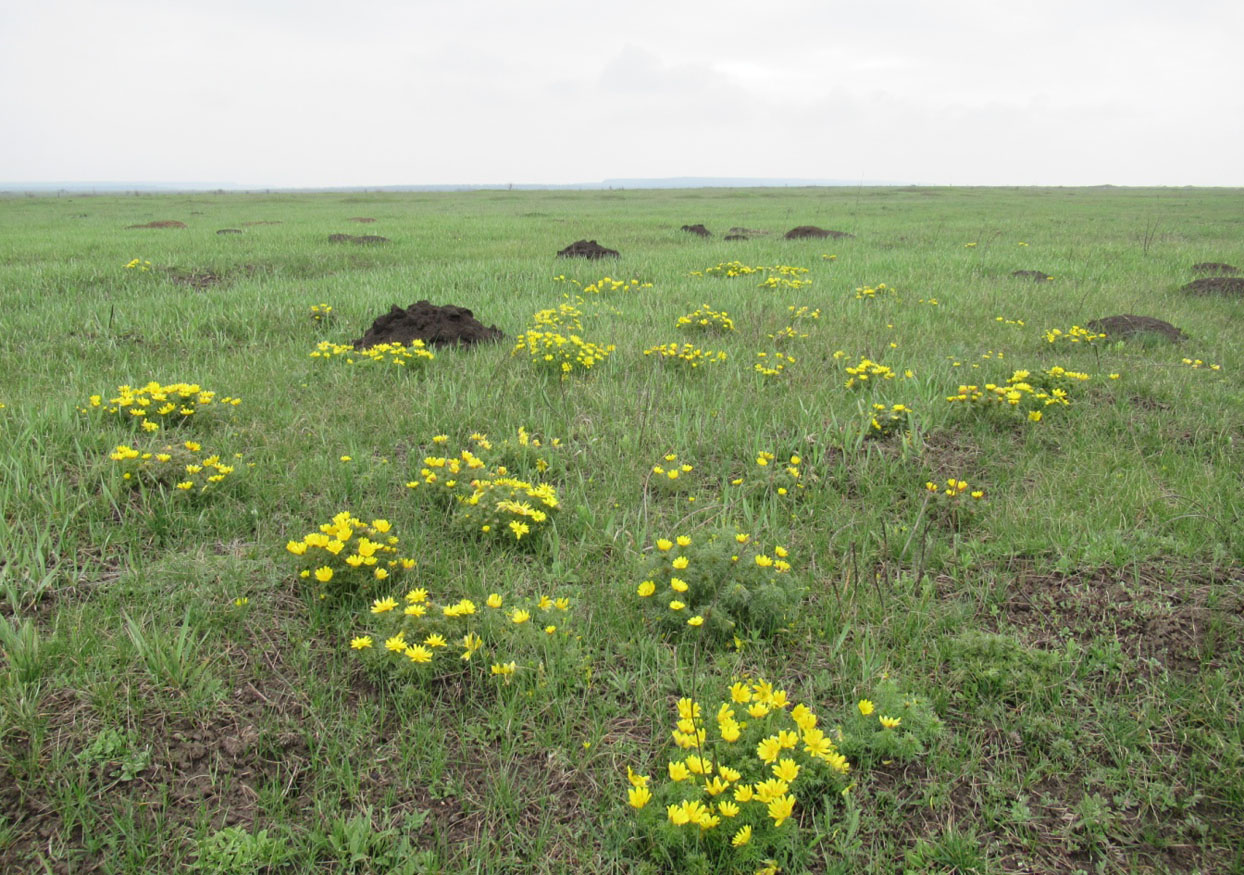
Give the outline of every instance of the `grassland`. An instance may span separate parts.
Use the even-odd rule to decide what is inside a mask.
[[[850,720],[887,677],[941,721],[896,756],[865,749],[852,765],[850,791],[800,799],[777,860],[785,872],[1244,872],[1244,689],[1244,393],[1240,392],[1242,299],[1181,294],[1196,261],[1244,262],[1244,194],[1236,190],[879,189],[360,195],[211,195],[0,200],[0,870],[8,872],[725,872],[735,857],[699,858],[627,807],[627,766],[663,780],[676,701],[687,695],[715,704],[735,678],[767,678],[813,708],[826,728]],[[437,594],[569,597],[567,648],[545,670],[417,683],[372,668],[348,643],[369,626],[371,593],[320,600],[285,547],[343,510],[389,521],[419,565],[404,578]],[[659,538],[706,538],[720,530],[786,545],[806,597],[777,632],[721,648],[662,638],[640,614],[636,591]],[[537,311],[564,303],[605,274],[645,288],[583,295],[583,337],[617,349],[588,373],[560,381],[500,345],[440,351],[420,374],[311,359],[318,341],[350,342],[393,303],[458,304],[514,338]],[[410,487],[438,435],[512,440],[519,430],[561,441],[548,476],[561,505],[547,532],[512,546],[461,531]],[[216,496],[132,488],[109,455],[117,445],[167,440],[197,440],[243,458]],[[196,382],[242,404],[152,437],[88,411],[90,397],[151,380]],[[946,401],[960,386],[1058,366],[1091,375],[1039,421],[969,413]],[[737,330],[702,342],[729,358],[686,374],[642,352],[677,339],[676,319],[705,303],[730,313]],[[1161,317],[1189,335],[1179,346],[1146,339],[1050,344],[1042,334],[1122,312]],[[759,289],[759,278],[689,275],[728,260],[808,268],[805,288]],[[752,370],[795,305],[820,309],[782,349],[797,360],[774,379]],[[755,462],[759,452],[798,456],[802,488],[779,496]],[[884,440],[867,437],[873,402],[911,407],[909,425]],[[621,250],[618,262],[559,261],[552,254],[581,237]],[[947,509],[924,486],[962,478],[985,497]],[[897,376],[847,390],[845,368],[867,356]],[[651,472],[670,453],[692,466],[677,490],[658,489]],[[780,232],[802,223],[849,231],[855,239],[786,242]],[[383,234],[391,243],[370,247],[328,244],[332,232]],[[720,239],[734,225],[776,232],[744,242]],[[126,230],[151,220],[182,220],[186,230]],[[883,283],[897,293],[859,300],[855,289]],[[705,241],[677,229],[699,221],[718,233]],[[1042,284],[1010,278],[1020,268],[1054,276]],[[310,318],[318,303],[334,307],[330,321]]]

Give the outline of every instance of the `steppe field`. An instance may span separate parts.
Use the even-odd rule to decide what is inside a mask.
[[[1244,191],[1223,189],[842,189],[11,197],[0,200],[0,865],[2,873],[1075,873],[1244,873],[1244,350]],[[380,315],[424,301],[464,308],[505,335],[488,343],[353,347]],[[619,251],[599,261],[555,255],[580,239]],[[843,237],[784,239],[797,225],[845,232]]]

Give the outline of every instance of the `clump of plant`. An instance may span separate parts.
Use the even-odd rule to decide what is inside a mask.
[[[771,273],[758,287],[767,289],[784,288],[797,289],[813,285],[813,280],[802,278],[795,274]],[[807,273],[809,269],[801,268],[792,268],[788,266],[779,266],[773,270],[784,271],[796,271],[800,273]]]
[[[334,343],[327,341],[320,342],[310,354],[311,358],[323,361],[335,359],[348,365],[385,365],[401,367],[410,370],[421,370],[426,363],[435,359],[435,354],[427,349],[423,340],[413,339],[410,344],[392,343],[382,343],[373,345],[364,349],[355,349],[352,345]]]
[[[333,307],[327,303],[311,304],[310,311],[310,316],[313,322],[321,324],[325,324],[332,321]]]
[[[698,309],[677,318],[676,327],[684,330],[702,333],[724,334],[735,331],[735,323],[726,311],[713,310],[709,304],[702,304]]]
[[[875,300],[879,298],[892,298],[897,297],[897,291],[883,283],[874,287],[868,286],[859,287],[855,289],[855,299],[860,300]]]
[[[364,628],[349,644],[371,666],[403,680],[419,682],[472,673],[499,678],[508,685],[517,673],[542,678],[554,665],[573,637],[569,624],[570,599],[545,594],[531,599],[491,592],[481,604],[459,594],[438,597],[421,587],[409,590],[401,599],[394,596],[376,599],[364,619]]]
[[[164,385],[154,380],[140,387],[120,385],[116,395],[105,400],[101,395],[90,395],[88,407],[79,409],[84,413],[99,413],[151,432],[159,431],[163,427],[173,427],[202,416],[207,411],[240,404],[241,399],[228,396],[218,396],[216,392],[203,389],[199,384],[176,383]]]
[[[689,697],[678,700],[670,747],[660,758],[661,768],[652,776],[627,768],[627,803],[635,812],[637,826],[651,853],[674,871],[702,871],[728,873],[773,872],[802,846],[799,810],[820,811],[846,789],[851,765],[821,724],[818,715],[805,704],[791,702],[786,692],[761,679],[754,682],[735,682],[713,711]]]
[[[1193,369],[1200,369],[1204,368],[1210,370],[1217,371],[1221,370],[1221,365],[1217,364],[1207,364],[1202,360],[1198,359],[1182,358],[1181,363]]]
[[[716,351],[703,349],[690,343],[679,344],[675,343],[669,343],[660,345],[644,350],[644,355],[653,357],[663,363],[669,363],[687,370],[694,370],[705,364],[715,364],[727,360],[727,354],[723,351]]]
[[[794,340],[801,340],[806,339],[809,335],[792,325],[783,328],[774,333],[768,334],[768,337],[776,343],[781,343]]]
[[[310,582],[321,597],[342,596],[365,592],[416,566],[414,558],[400,556],[399,548],[400,540],[386,519],[374,519],[369,523],[357,518],[349,511],[342,511],[326,523],[299,539],[287,541],[286,551],[295,557],[298,576]]]
[[[1028,370],[1017,370],[1002,384],[987,383],[982,387],[975,385],[960,385],[956,394],[946,397],[949,403],[971,409],[999,411],[1005,416],[1023,419],[1033,422],[1041,421],[1044,411],[1051,406],[1069,406],[1070,402],[1066,386],[1088,379],[1088,375],[1071,371],[1055,366],[1035,376]]]
[[[895,379],[896,375],[891,368],[866,357],[862,357],[857,365],[844,367],[847,378],[844,386],[849,389],[861,388],[867,385]]]
[[[986,498],[984,489],[973,489],[967,481],[952,477],[941,484],[926,480],[925,489],[927,500],[932,507],[931,518],[945,523],[957,531]]]
[[[585,374],[605,360],[615,349],[614,345],[604,345],[586,341],[577,334],[553,330],[542,330],[534,328],[519,334],[511,356],[522,355],[536,368],[558,376],[564,380],[575,374]]]
[[[756,354],[758,360],[753,366],[753,370],[763,377],[769,378],[781,376],[788,365],[792,365],[797,361],[794,357],[782,352],[767,353],[762,351]]]
[[[578,304],[582,299],[577,298],[575,303],[564,303],[555,308],[548,308],[540,310],[533,314],[530,320],[530,327],[541,330],[579,332],[583,331],[582,319],[583,313]]]
[[[697,271],[691,271],[689,275],[695,277],[713,277],[732,278],[756,275],[762,275],[766,278],[759,284],[759,288],[801,288],[812,284],[812,280],[801,278],[809,273],[809,269],[790,265],[754,266],[747,265],[737,261],[722,262],[712,267]]]
[[[754,466],[749,472],[730,481],[731,486],[742,487],[746,490],[757,490],[780,497],[795,495],[805,489],[805,481],[802,457],[797,454],[792,454],[780,462],[774,451],[760,450],[754,460]]]
[[[475,449],[462,449],[455,455],[425,455],[418,477],[408,482],[407,486],[446,510],[452,523],[470,533],[513,544],[538,542],[541,534],[552,528],[552,518],[561,506],[555,489],[550,483],[522,479],[512,475],[508,467],[490,459],[495,448],[486,435],[476,434],[471,436]],[[526,447],[533,449],[531,436],[520,430],[519,447],[523,447],[522,438],[527,437]],[[433,442],[442,447],[448,441],[438,435]],[[540,468],[541,459],[536,455],[535,467]]]
[[[671,452],[664,455],[661,461],[651,467],[651,475],[648,479],[649,488],[659,492],[674,493],[685,491],[689,486],[689,476],[694,470],[694,466],[684,461],[680,463],[678,454]]]
[[[151,260],[144,260],[139,258],[135,258],[124,265],[125,269],[137,272],[149,272],[153,266]]]
[[[902,690],[893,679],[883,676],[866,698],[861,699],[832,733],[838,747],[844,755],[861,766],[889,760],[911,760],[926,753],[931,745],[943,732],[943,724],[928,700]]]
[[[1042,336],[1048,343],[1061,345],[1070,344],[1080,344],[1091,345],[1100,340],[1104,340],[1108,336],[1104,333],[1097,333],[1074,324],[1067,332],[1057,328],[1047,330]]]
[[[218,453],[207,451],[197,441],[186,441],[180,444],[163,446],[153,450],[141,450],[131,445],[118,445],[108,457],[116,463],[121,472],[122,479],[134,486],[153,486],[188,495],[201,495],[219,490],[234,475],[237,460],[242,458],[241,454],[235,454],[227,465]]]
[[[740,640],[740,636],[769,637],[791,622],[806,589],[794,573],[787,549],[777,544],[766,552],[748,534],[702,536],[697,542],[689,535],[657,539],[635,592],[642,612],[655,629],[669,637],[692,637],[714,643]]]
[[[869,425],[864,437],[872,439],[884,439],[907,430],[912,409],[902,404],[893,404],[888,407],[884,404],[874,402],[869,418]]]

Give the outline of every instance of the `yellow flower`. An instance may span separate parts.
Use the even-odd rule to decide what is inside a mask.
[[[679,546],[684,548],[690,546],[692,542],[691,536],[677,536],[676,541]]]
[[[417,604],[426,601],[428,597],[428,593],[426,589],[422,588],[413,589],[406,594],[405,600],[413,604]]]
[[[308,545],[301,541],[294,541],[292,540],[287,543],[286,547],[287,551],[295,555],[301,555],[305,554]]]
[[[886,716],[879,716],[879,721],[884,728],[891,729],[898,727],[901,722],[901,718],[894,718]]]
[[[778,778],[789,783],[793,782],[799,774],[800,768],[792,759],[782,757],[776,765],[772,766],[772,772]]]
[[[333,569],[327,566],[323,566],[315,570],[314,575],[317,580],[323,583],[331,581],[333,574]]]
[[[530,614],[527,610],[519,609],[512,613],[510,618],[513,623],[520,624],[527,622],[530,618]]]
[[[683,697],[677,703],[677,711],[680,719],[687,720],[691,720],[699,717],[701,713],[700,705],[691,698]]]
[[[646,787],[650,779],[649,776],[641,775],[633,771],[629,765],[627,771],[628,782],[635,787]]]
[[[669,606],[670,610],[674,611],[678,611],[682,610],[686,607],[685,603],[678,600],[673,600],[669,602]]]
[[[678,570],[682,570],[687,568],[689,564],[689,559],[685,556],[677,556],[672,562],[672,567]]]
[[[530,531],[530,527],[526,524],[516,520],[509,523],[509,527],[514,534],[516,541],[521,539],[522,536],[528,534]]]
[[[680,578],[675,577],[670,579],[670,587],[675,591],[680,593],[688,591],[688,584]]]
[[[868,716],[872,714],[875,709],[874,703],[867,699],[863,699],[856,705],[862,716]]]
[[[351,648],[358,650],[367,649],[373,647],[373,639],[369,636],[359,636],[361,637],[356,637],[351,640]]]
[[[740,704],[744,704],[750,701],[752,697],[750,687],[745,683],[741,682],[737,682],[731,686],[730,691],[731,697],[733,701]]]
[[[501,595],[497,593],[492,593],[487,597],[486,602],[487,606],[491,608],[500,608],[503,601]]]
[[[650,580],[642,582],[637,589],[637,595],[640,597],[648,597],[654,594],[655,590],[655,583]]]
[[[516,670],[516,663],[512,661],[511,662],[502,664],[495,664],[491,666],[491,674],[499,676],[508,676],[513,674]]]
[[[736,832],[731,841],[732,846],[737,847],[742,847],[746,845],[750,842],[752,834],[752,829],[751,825],[746,825]]]
[[[686,764],[682,762],[668,762],[668,769],[669,776],[672,781],[678,782],[689,779],[691,774]]]
[[[777,736],[770,736],[761,740],[758,744],[756,750],[757,755],[765,764],[770,764],[776,761],[782,748],[780,741]]]
[[[382,519],[372,520],[372,527],[379,533],[387,533],[391,528],[391,524],[386,520]]]
[[[426,645],[433,648],[440,647],[446,647],[447,643],[444,637],[439,634],[431,634],[425,638],[424,643]]]
[[[691,617],[687,620],[687,624],[694,627],[698,627],[702,625],[704,621],[703,617],[698,615]]]
[[[430,662],[433,657],[432,652],[422,645],[415,645],[409,647],[404,651],[406,656],[413,662],[420,663]]]
[[[705,782],[705,790],[709,796],[717,796],[724,792],[729,787],[728,783],[718,776]]]
[[[386,640],[385,645],[386,649],[393,652],[403,652],[408,645],[404,638],[404,634],[400,632]]]
[[[667,552],[673,547],[673,543],[667,539],[658,539],[656,543],[657,549],[662,552]]]
[[[651,799],[651,792],[646,786],[641,785],[628,788],[628,802],[630,806],[638,810],[643,808]]]
[[[738,815],[740,809],[738,805],[728,800],[723,800],[718,802],[718,809],[723,817],[734,817]]]
[[[564,612],[569,610],[570,604],[569,598],[562,597],[554,600],[554,608]]]
[[[425,605],[421,604],[408,604],[404,610],[404,614],[408,616],[421,617],[427,613],[427,609]]]
[[[376,579],[381,580],[388,578],[388,573],[387,569],[383,568],[376,568],[374,571],[374,575]]]
[[[738,802],[743,803],[751,801],[754,797],[754,789],[752,785],[744,784],[740,784],[735,787],[733,794],[734,799]]]
[[[392,610],[397,607],[397,601],[391,597],[382,600],[377,598],[373,603],[370,611],[374,614],[381,614]]]
[[[773,800],[768,805],[768,814],[774,821],[775,828],[781,826],[783,822],[791,816],[796,801],[793,795],[788,794]]]

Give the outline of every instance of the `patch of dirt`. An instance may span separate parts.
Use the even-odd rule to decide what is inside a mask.
[[[373,223],[377,221],[375,218],[369,217],[350,217],[346,220],[348,221],[360,223]]]
[[[1238,277],[1219,276],[1217,277],[1203,277],[1181,287],[1181,291],[1194,294],[1217,294],[1244,295],[1244,278]]]
[[[702,224],[696,224],[692,225],[683,225],[681,228],[682,231],[691,233],[703,237],[708,237],[712,236],[711,232]]]
[[[830,238],[834,239],[853,238],[853,234],[841,231],[824,229],[814,226],[807,225],[794,227],[784,235],[784,239],[819,239]]]
[[[1203,262],[1192,265],[1192,270],[1199,274],[1234,274],[1239,273],[1239,268],[1229,264],[1218,262]]]
[[[407,345],[417,338],[430,346],[459,346],[498,341],[505,336],[496,326],[486,327],[476,319],[471,310],[453,305],[436,306],[422,299],[404,310],[394,304],[388,313],[377,318],[363,336],[352,343],[356,349],[364,349],[382,343],[398,343]]]
[[[1026,279],[1036,282],[1049,282],[1053,280],[1052,276],[1043,271],[1033,270],[1016,270],[1009,275],[1013,278]]]
[[[170,280],[176,284],[202,291],[223,282],[223,276],[210,270],[187,270],[171,269],[168,273]]]
[[[357,245],[363,245],[387,243],[390,242],[388,238],[376,235],[365,235],[359,236],[337,233],[328,236],[329,242],[338,243],[351,243]]]
[[[557,256],[565,258],[576,257],[591,259],[599,259],[607,257],[619,257],[620,253],[616,250],[601,246],[594,240],[578,240],[557,253]]]
[[[747,235],[741,234],[729,234],[725,235],[723,239],[727,241],[733,241],[746,240],[750,239]]]
[[[1171,342],[1180,342],[1187,339],[1187,335],[1181,330],[1167,322],[1151,317],[1125,314],[1090,321],[1085,325],[1089,330],[1106,334],[1108,339],[1125,338],[1141,335],[1150,335],[1159,336]]]
[[[761,229],[750,229],[745,227],[735,226],[729,229],[730,234],[735,234],[749,236],[765,236],[771,233],[769,231]]]
[[[185,223],[174,220],[163,220],[159,221],[154,221],[144,224],[138,224],[125,227],[127,229],[183,229],[187,227]]]
[[[216,234],[219,235],[241,234],[244,232],[239,229],[227,228],[216,230]]]
[[[280,221],[251,221],[242,223],[243,227],[270,225],[278,225],[283,223]]]
[[[1104,636],[1118,641],[1125,654],[1139,661],[1153,660],[1168,669],[1192,671],[1215,666],[1221,642],[1233,642],[1244,633],[1244,569],[1173,574],[1170,568],[1140,565],[1131,567],[1090,569],[1071,573],[1043,573],[1021,566],[1007,600],[1000,606],[1003,615],[1031,644],[1049,649],[1062,649],[1070,637],[1085,645]]]

